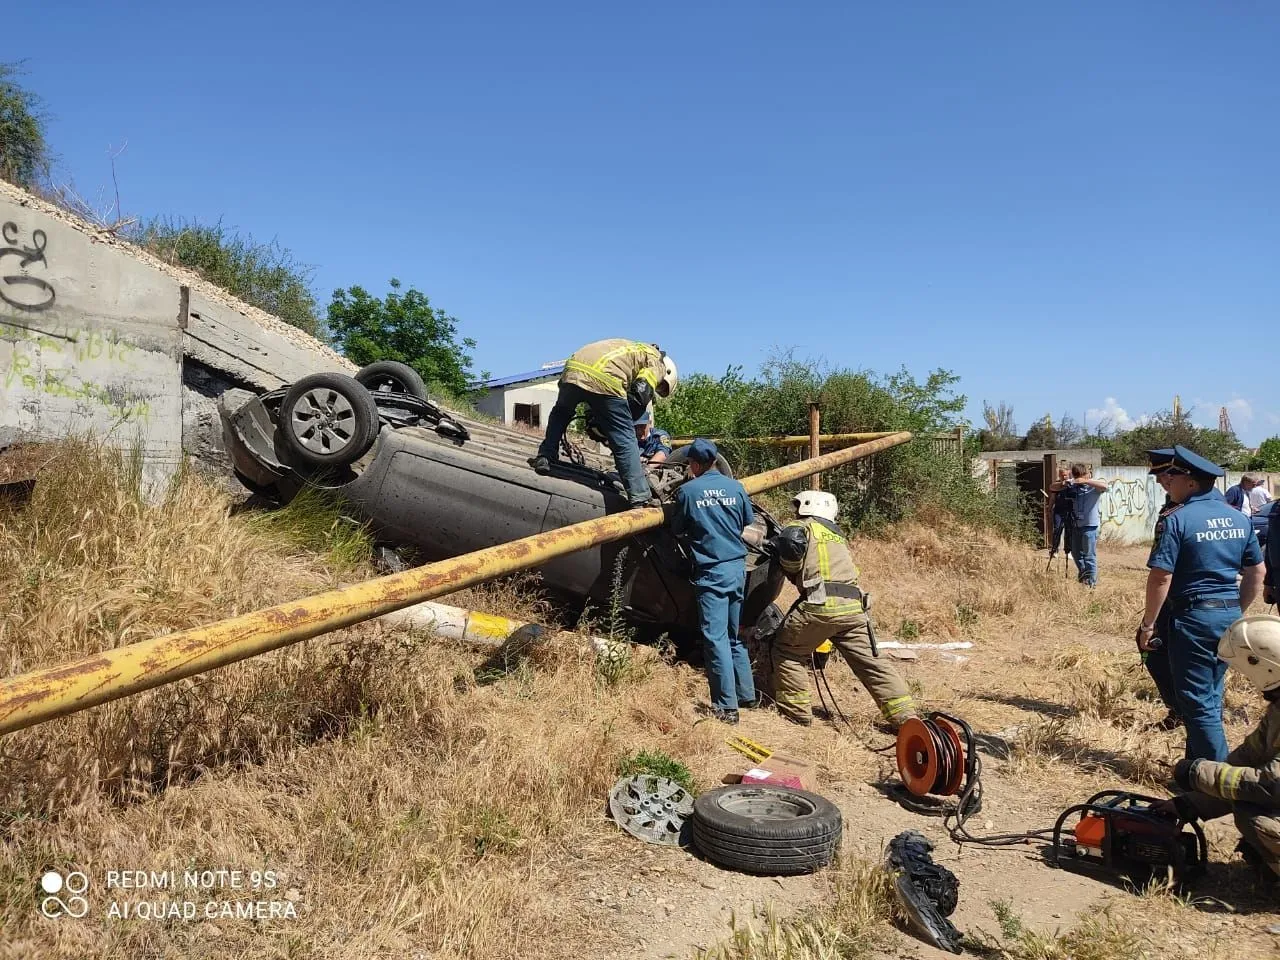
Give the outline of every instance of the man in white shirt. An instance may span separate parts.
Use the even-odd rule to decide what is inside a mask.
[[[1239,484],[1233,486],[1226,491],[1225,498],[1228,504],[1248,516],[1251,516],[1272,499],[1264,485],[1264,478],[1257,474],[1244,474]]]

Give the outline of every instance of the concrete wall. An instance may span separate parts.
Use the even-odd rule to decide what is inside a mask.
[[[1165,495],[1154,476],[1149,476],[1147,467],[1106,466],[1094,469],[1094,477],[1108,481],[1108,488],[1099,501],[1100,524],[1099,538],[1118,543],[1151,542],[1159,512],[1164,503]]]
[[[1108,489],[1100,500],[1100,537],[1118,543],[1149,543],[1153,538],[1156,521],[1165,498],[1164,492],[1146,467],[1122,467],[1110,466],[1095,469],[1094,476],[1109,481]],[[1218,489],[1223,492],[1230,486],[1238,483],[1242,474],[1238,472],[1228,472],[1227,476],[1218,482]],[[1280,478],[1280,474],[1262,474],[1266,479],[1266,487],[1274,497]]]
[[[492,389],[476,403],[477,409],[490,416],[500,418],[503,423],[511,423],[514,419],[514,408],[517,403],[528,404],[536,404],[541,406],[541,426],[545,428],[547,419],[558,395],[558,376],[539,383],[514,385],[507,388]]]
[[[0,186],[0,446],[22,437],[52,439],[72,434],[89,434],[126,448],[137,445],[144,455],[144,474],[152,484],[170,477],[188,453],[216,460],[221,451],[220,427],[212,407],[218,393],[231,386],[268,390],[315,370],[351,370],[350,364],[314,339],[233,299],[193,276],[167,266],[5,183]]]

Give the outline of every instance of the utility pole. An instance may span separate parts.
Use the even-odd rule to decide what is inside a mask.
[[[809,406],[809,451],[808,455],[809,459],[817,458],[820,454],[820,408],[818,402],[810,401]],[[814,473],[810,479],[810,488],[816,491],[821,489],[820,474]]]

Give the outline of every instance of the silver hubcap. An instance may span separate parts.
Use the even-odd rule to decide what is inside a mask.
[[[338,392],[330,388],[316,388],[306,392],[295,405],[292,414],[294,432],[301,444],[308,450],[318,454],[331,454],[343,449],[354,440],[357,423],[354,410],[350,402]]]

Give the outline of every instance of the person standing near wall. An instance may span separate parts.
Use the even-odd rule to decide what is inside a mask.
[[[1067,555],[1072,553],[1073,510],[1076,490],[1068,485],[1070,471],[1064,467],[1059,469],[1057,483],[1051,486],[1053,498],[1052,509],[1053,531],[1050,546],[1050,559],[1055,558],[1060,545],[1064,545]]]
[[[1227,489],[1224,498],[1228,505],[1242,512],[1247,516],[1252,516],[1268,502],[1271,498],[1264,485],[1264,479],[1258,474],[1246,473],[1242,477],[1240,482]]]
[[[1091,587],[1096,586],[1098,569],[1096,552],[1098,531],[1100,523],[1099,500],[1108,487],[1107,481],[1092,478],[1090,465],[1083,463],[1074,463],[1071,468],[1071,479],[1057,482],[1050,488],[1055,492],[1071,489],[1074,495],[1072,517],[1075,529],[1071,549],[1077,566],[1079,582]]]

